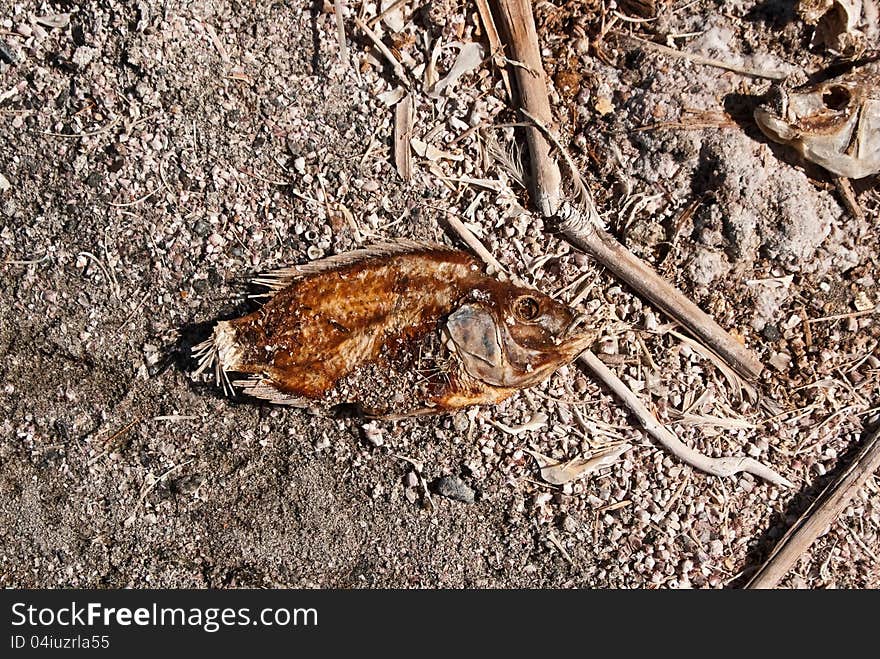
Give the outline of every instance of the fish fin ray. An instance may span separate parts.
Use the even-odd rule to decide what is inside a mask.
[[[252,284],[268,288],[267,292],[250,297],[271,297],[276,293],[302,278],[362,262],[372,258],[428,251],[456,251],[452,247],[435,242],[405,239],[383,242],[352,251],[315,260],[305,264],[282,268],[259,274],[250,280]]]
[[[302,396],[287,393],[280,390],[273,382],[262,375],[256,374],[243,379],[232,380],[231,385],[240,389],[241,393],[276,404],[303,408],[312,405],[314,401]]]

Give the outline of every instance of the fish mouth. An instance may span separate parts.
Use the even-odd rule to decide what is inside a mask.
[[[576,328],[588,319],[586,314],[578,314],[565,329],[563,333],[564,340],[574,336]]]
[[[567,351],[575,358],[584,351],[589,348],[596,339],[597,333],[593,330],[582,328],[581,327],[588,318],[587,314],[581,314],[574,318],[565,330],[563,334],[563,339],[561,343],[565,345]]]
[[[598,333],[594,330],[583,328],[578,331],[576,326],[582,323],[585,317],[581,317],[580,319],[576,319],[569,327],[566,333],[566,337],[562,342],[560,347],[564,354],[566,354],[569,360],[573,360],[580,356],[583,352],[589,349],[596,340]]]
[[[797,135],[791,125],[793,119],[790,115],[789,93],[780,85],[773,85],[767,92],[761,105],[754,110],[754,118],[759,127],[766,136],[775,141],[785,143],[795,139]]]
[[[781,143],[787,143],[796,139],[800,135],[786,121],[765,108],[760,107],[755,110],[754,114],[755,120],[758,126],[765,135],[772,140]]]
[[[577,358],[582,353],[589,349],[595,341],[597,337],[597,333],[594,331],[587,331],[572,340],[572,346],[571,353],[573,358]]]

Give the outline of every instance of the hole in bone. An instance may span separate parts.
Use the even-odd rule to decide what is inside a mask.
[[[842,110],[848,106],[851,97],[849,90],[844,87],[838,86],[832,86],[825,91],[822,97],[823,102],[827,108],[834,110]]]

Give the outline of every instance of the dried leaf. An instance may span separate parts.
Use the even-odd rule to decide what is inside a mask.
[[[539,466],[542,479],[549,484],[562,485],[577,480],[602,468],[615,463],[621,455],[631,448],[631,444],[622,444],[596,456],[588,458],[577,458],[569,461],[561,462],[537,452],[526,449],[528,453],[534,457]]]
[[[38,24],[48,28],[65,28],[70,22],[71,13],[61,13],[59,14],[47,15],[34,18],[34,21]]]
[[[455,154],[440,150],[418,138],[412,138],[410,141],[412,148],[419,156],[426,158],[433,162],[443,159],[444,160],[460,161],[464,159],[463,154]]]
[[[428,96],[432,98],[440,98],[444,91],[451,90],[461,76],[475,69],[482,63],[484,56],[482,47],[479,43],[473,42],[469,42],[462,45],[454,64],[446,76],[438,81],[428,93]]]
[[[491,424],[500,430],[508,434],[515,436],[519,435],[523,433],[538,430],[544,427],[548,420],[547,414],[536,412],[526,423],[516,426],[509,426],[501,422],[495,421],[490,421]]]
[[[406,90],[402,87],[396,87],[388,91],[382,93],[377,96],[378,100],[388,107],[391,107],[397,104],[406,94]]]

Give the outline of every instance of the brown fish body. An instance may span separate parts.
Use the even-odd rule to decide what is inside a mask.
[[[199,347],[200,372],[213,363],[219,376],[232,372],[248,376],[232,382],[246,393],[278,403],[308,406],[357,404],[373,415],[398,415],[455,409],[474,404],[500,402],[518,388],[540,381],[584,349],[592,336],[570,333],[576,317],[570,310],[538,292],[513,285],[484,274],[478,262],[468,254],[436,244],[398,242],[275,272],[256,281],[271,288],[271,299],[257,311],[238,319],[217,322],[212,339]]]

